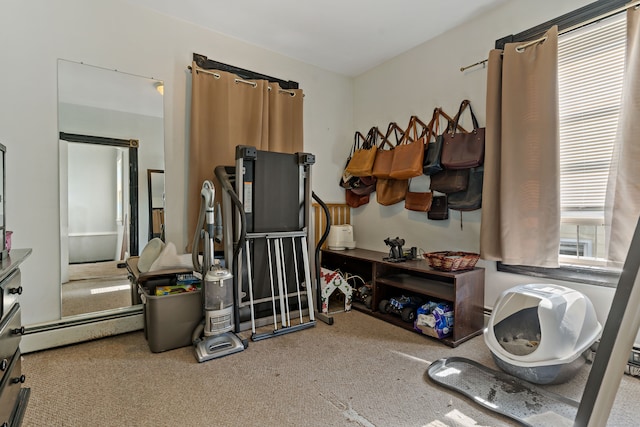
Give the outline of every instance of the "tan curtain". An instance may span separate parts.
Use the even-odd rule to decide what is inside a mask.
[[[191,253],[191,245],[200,207],[200,191],[204,180],[211,180],[216,188],[216,200],[221,201],[221,189],[214,175],[214,168],[220,165],[235,166],[235,146],[240,145],[253,146],[261,150],[288,152],[302,151],[302,90],[283,92],[278,85],[264,80],[245,80],[232,73],[216,70],[202,70],[193,62],[192,69],[191,114],[188,166],[187,230],[188,243],[185,250]]]
[[[269,116],[268,125],[268,145],[264,150],[288,153],[294,153],[303,151],[303,94],[301,89],[289,90],[281,89],[278,83],[269,83],[269,107],[268,112]]]
[[[640,136],[640,105],[638,101],[640,97],[640,10],[632,7],[627,10],[627,30],[625,68],[620,116],[614,148],[605,204],[605,224],[607,248],[607,257],[613,266],[622,266],[626,257],[638,218],[640,214]]]
[[[551,267],[558,267],[560,212],[557,59],[557,27],[552,27],[544,36],[544,41],[520,48],[527,43],[508,43],[503,51],[490,51],[487,90],[487,106],[485,168],[480,250],[482,259],[501,261],[506,264]]]

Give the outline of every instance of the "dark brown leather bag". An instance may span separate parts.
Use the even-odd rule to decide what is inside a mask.
[[[364,195],[369,194],[375,191],[376,186],[377,178],[370,176],[364,177],[357,177],[357,180],[352,183],[350,190],[354,192],[355,194],[360,195]]]
[[[445,134],[442,148],[441,159],[442,166],[446,169],[465,169],[482,165],[484,161],[485,143],[485,128],[479,128],[477,120],[468,100],[463,100],[457,115],[453,129],[449,133]],[[459,120],[462,113],[468,107],[471,114],[473,125],[473,129],[470,133],[454,132],[458,127]]]
[[[431,208],[428,213],[428,219],[435,220],[448,220],[448,214],[449,208],[448,210],[447,196],[445,195],[443,196],[434,196],[432,202]]]
[[[469,176],[469,169],[453,170],[446,169],[431,176],[430,190],[437,191],[443,193],[453,193],[466,190],[468,186]]]
[[[448,202],[450,209],[460,211],[473,211],[481,208],[482,204],[483,176],[484,178],[484,166],[470,169],[468,186],[466,190],[450,194],[448,200]]]

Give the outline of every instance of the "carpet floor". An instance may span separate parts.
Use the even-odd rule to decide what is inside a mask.
[[[31,396],[25,415],[24,426],[260,426],[468,427],[473,426],[514,426],[519,424],[479,406],[465,397],[436,385],[425,374],[430,363],[440,358],[456,356],[469,358],[496,370],[482,336],[477,337],[452,349],[435,340],[397,327],[357,311],[336,314],[332,326],[319,322],[316,327],[256,342],[240,353],[202,363],[196,361],[192,346],[159,353],[151,353],[141,331],[24,355],[22,368],[27,380],[24,386],[31,388]],[[624,375],[609,421],[610,426],[636,426],[635,404],[640,391],[640,379]],[[590,367],[588,363],[570,382],[548,389],[579,401]]]
[[[61,288],[62,316],[65,317],[131,306],[131,284],[128,278],[126,268],[118,268],[117,264],[121,261],[108,261],[95,263],[73,264],[69,266],[69,281],[63,284]]]

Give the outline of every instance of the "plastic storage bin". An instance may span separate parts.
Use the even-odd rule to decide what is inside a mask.
[[[600,336],[602,328],[596,317],[594,308],[590,300],[580,292],[562,286],[549,284],[526,284],[509,289],[501,293],[484,332],[485,341],[496,363],[501,369],[510,374],[536,384],[545,384],[560,383],[569,379],[586,361],[588,350]]]
[[[139,291],[143,306],[144,318],[144,333],[151,351],[156,353],[187,346],[192,344],[192,333],[203,317],[203,307],[201,290],[176,294],[156,296],[154,286],[138,286]]]
[[[168,286],[176,284],[176,279],[179,274],[187,274],[192,273],[192,270],[186,269],[167,269],[153,272],[141,273],[138,269],[139,256],[127,258],[126,265],[129,279],[132,284],[131,289],[131,293],[132,305],[142,304],[141,294],[138,289],[138,285],[149,288],[155,289],[155,286],[163,285]]]

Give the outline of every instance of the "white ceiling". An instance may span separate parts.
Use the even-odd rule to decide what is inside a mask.
[[[226,35],[270,50],[315,66],[349,76],[356,76],[475,17],[508,0],[269,0],[125,0],[131,3],[201,26]]]

